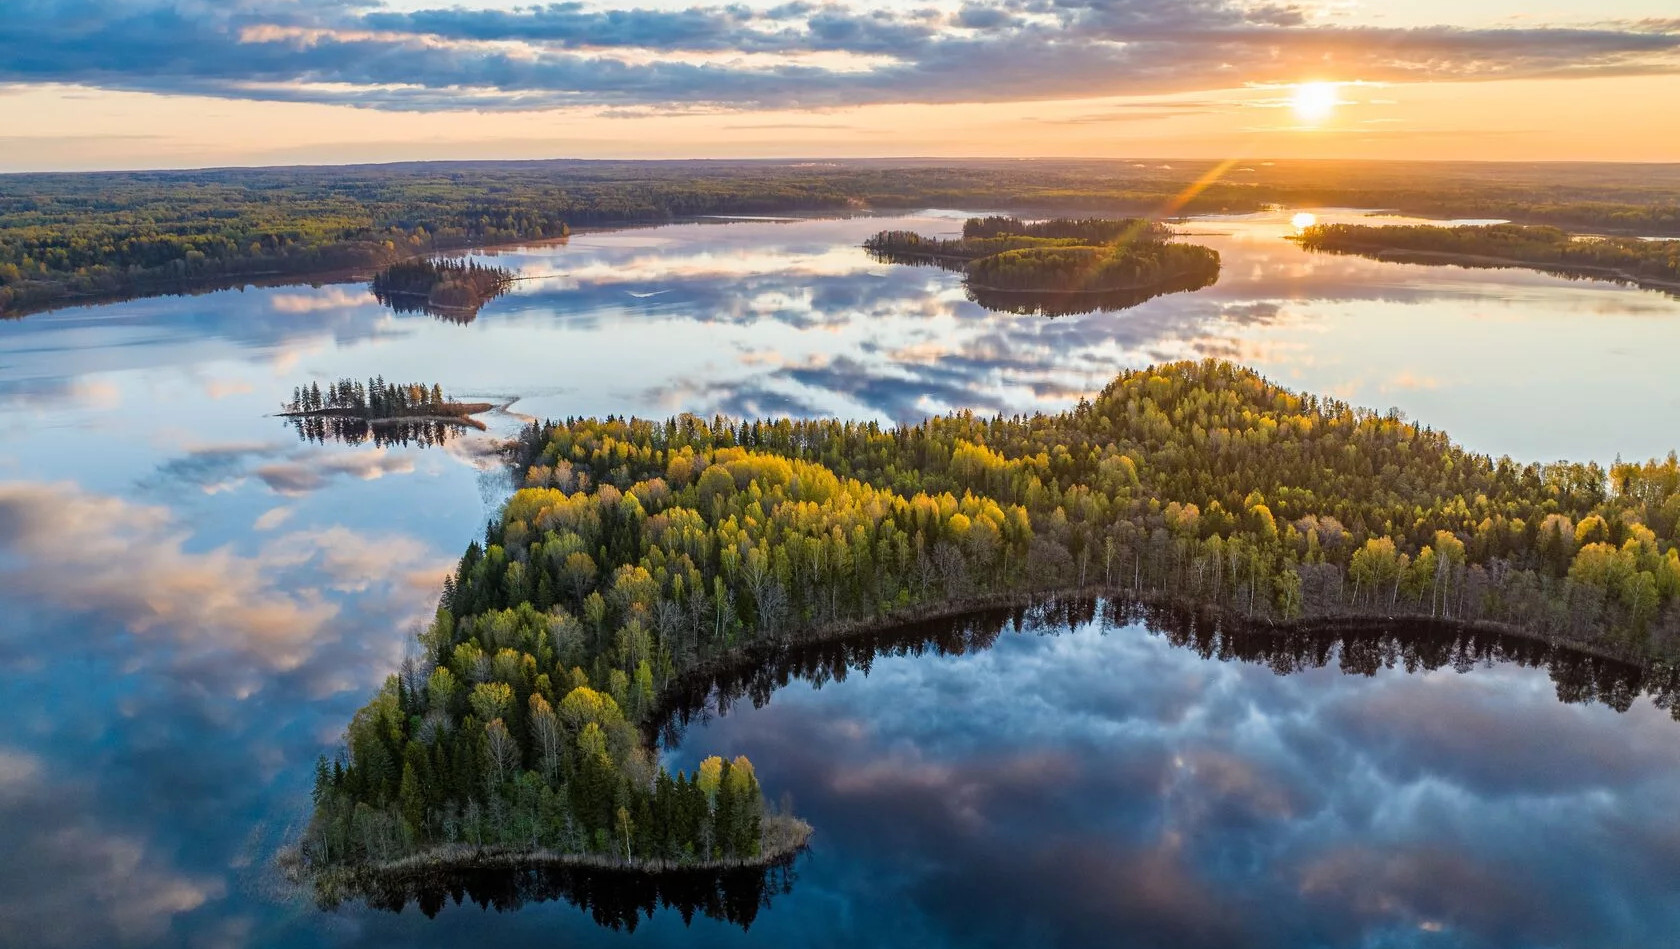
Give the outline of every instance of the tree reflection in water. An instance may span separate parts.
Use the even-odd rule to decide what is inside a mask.
[[[376,299],[398,315],[421,314],[428,315],[441,322],[464,326],[475,323],[482,305],[477,306],[440,306],[429,303],[424,296],[418,297],[402,294],[392,294],[375,291]]]
[[[775,691],[798,679],[818,687],[857,672],[868,674],[875,659],[883,656],[962,655],[990,648],[1004,632],[1049,634],[1100,621],[1105,628],[1140,624],[1178,648],[1189,649],[1204,658],[1264,665],[1281,675],[1337,664],[1348,675],[1374,676],[1381,669],[1403,668],[1407,673],[1448,668],[1461,672],[1505,662],[1549,671],[1559,701],[1571,704],[1596,702],[1625,713],[1642,694],[1680,721],[1680,669],[1638,666],[1559,647],[1531,638],[1440,622],[1395,624],[1355,622],[1272,629],[1225,623],[1193,611],[1090,598],[1058,598],[1023,607],[986,610],[951,618],[918,622],[826,643],[767,647],[747,662],[725,670],[711,670],[670,687],[665,706],[654,719],[667,746],[678,744],[687,725],[727,712],[744,698],[756,708],[766,705]]]
[[[964,281],[967,299],[992,312],[1057,317],[1130,309],[1162,296],[1205,289],[1216,284],[1220,275],[1217,270],[1211,273],[1194,273],[1171,278],[1148,287],[1081,291],[1048,291],[1005,289],[976,285]],[[870,258],[879,263],[907,266],[926,266],[966,274],[969,261],[923,255],[877,251],[870,251]]]
[[[966,289],[968,299],[989,311],[1052,317],[1059,317],[1128,309],[1168,294],[1197,291],[1213,285],[1219,280],[1216,274],[1211,276],[1187,276],[1167,281],[1146,289],[1126,289],[1103,291],[1035,291],[1003,290],[969,285]]]
[[[373,909],[400,912],[412,902],[429,918],[435,917],[449,902],[458,905],[468,902],[499,912],[513,912],[528,904],[562,901],[589,913],[596,924],[615,931],[634,932],[639,925],[661,911],[676,911],[687,925],[698,915],[749,929],[760,911],[769,907],[773,898],[790,892],[796,876],[792,858],[767,867],[706,871],[672,871],[655,874],[620,870],[547,867],[443,871],[429,868],[360,880],[335,897],[323,897],[321,902],[329,909],[343,900],[360,900]]]
[[[320,444],[330,441],[359,446],[371,441],[376,447],[417,447],[426,448],[443,445],[458,435],[463,424],[438,420],[384,419],[373,421],[359,418],[330,416],[291,417],[288,422],[302,441]]]

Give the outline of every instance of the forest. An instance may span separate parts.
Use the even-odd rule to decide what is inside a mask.
[[[1331,224],[1308,227],[1293,238],[1307,250],[1476,266],[1521,266],[1569,275],[1608,277],[1656,287],[1680,288],[1680,240],[1656,241],[1608,237],[1578,237],[1555,227],[1506,224],[1479,226],[1388,225],[1382,226]]]
[[[514,281],[514,274],[505,268],[482,265],[474,261],[422,257],[393,264],[374,275],[370,287],[378,301],[399,312],[418,311],[447,316],[470,322],[485,303],[508,292]]]
[[[1218,281],[1220,255],[1206,247],[1171,242],[1173,231],[1162,224],[1141,219],[1055,219],[1028,223],[1014,217],[969,218],[960,239],[929,238],[909,231],[882,231],[865,240],[864,247],[878,260],[895,263],[929,263],[964,272],[970,298],[990,309],[1055,315],[1132,306],[1165,292],[1201,289]],[[1103,299],[1081,300],[1086,295],[1100,295]]]
[[[1680,645],[1680,463],[1673,457],[1642,463],[1522,463],[1469,453],[1437,430],[1323,397],[1290,392],[1239,366],[1205,361],[1124,372],[1096,399],[1066,413],[984,418],[962,413],[900,428],[828,421],[578,420],[538,428],[526,435],[527,489],[515,495],[490,541],[513,564],[552,529],[562,548],[578,543],[601,555],[595,508],[622,505],[640,530],[614,534],[601,575],[637,564],[655,583],[640,592],[679,656],[709,657],[717,642],[877,615],[893,606],[964,598],[977,590],[1034,592],[1069,587],[1180,595],[1249,620],[1277,622],[1351,616],[1415,616],[1495,623],[1637,659],[1669,655]],[[485,560],[456,583],[450,601],[456,614],[475,613],[497,601],[485,586],[496,569]],[[548,572],[521,566],[514,574],[539,608],[569,607]]]
[[[1111,161],[965,162],[542,162],[442,162],[363,166],[6,175],[0,191],[0,316],[134,295],[377,269],[425,253],[565,236],[571,227],[656,223],[705,215],[862,212],[911,208],[981,206],[1030,211],[1152,215],[1257,211],[1269,205],[1384,207],[1421,215],[1494,217],[1633,235],[1680,235],[1680,171],[1673,166],[1606,166],[1361,162],[1156,163]]]
[[[797,849],[810,828],[766,808],[752,764],[715,758],[674,777],[654,766],[646,740],[696,675],[798,645],[870,632],[892,622],[1078,591],[1209,616],[1224,627],[1287,631],[1318,625],[1411,620],[1524,637],[1665,670],[1680,651],[1680,458],[1614,465],[1525,463],[1468,452],[1432,427],[1274,385],[1249,369],[1211,360],[1123,372],[1097,397],[1063,413],[987,418],[964,412],[898,428],[843,421],[578,418],[529,426],[515,449],[523,483],[450,577],[420,651],[350,723],[344,755],[320,764],[306,859],[324,867],[502,847],[657,867],[749,860]]]
[[[564,663],[583,659],[582,624],[568,614],[539,612],[527,601],[517,607],[464,618],[459,639],[446,609],[428,633],[426,661],[409,663],[349,725],[346,757],[318,762],[312,818],[302,848],[323,898],[438,864],[472,870],[537,865],[684,871],[769,866],[802,848],[810,829],[800,821],[768,813],[752,764],[745,758],[708,757],[691,773],[672,774],[654,762],[635,724],[652,699],[653,663],[663,659],[626,627],[593,666],[612,668],[598,692],[583,667]]]

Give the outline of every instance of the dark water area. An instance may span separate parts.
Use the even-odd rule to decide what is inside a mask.
[[[448,907],[471,904],[487,912],[510,913],[541,903],[563,902],[586,914],[599,928],[630,935],[658,913],[676,914],[688,925],[698,917],[734,925],[745,932],[776,897],[790,893],[797,877],[791,857],[765,867],[718,870],[681,870],[655,874],[627,871],[544,867],[434,870],[386,875],[359,885],[353,895],[334,895],[319,901],[323,909],[337,909],[346,902],[358,902],[372,909],[400,913],[412,907],[431,919]]]
[[[966,211],[899,218],[695,224],[575,235],[570,242],[484,255],[521,279],[466,323],[385,308],[363,284],[254,288],[62,310],[0,324],[0,898],[0,944],[38,946],[409,946],[509,940],[566,945],[971,945],[1651,945],[1680,930],[1673,880],[1680,865],[1680,726],[1648,695],[1590,687],[1591,702],[1561,702],[1553,671],[1513,655],[1478,655],[1471,669],[1398,663],[1344,675],[1340,659],[1280,676],[1269,664],[1213,654],[1144,624],[1065,616],[1054,629],[1002,630],[986,648],[888,653],[742,699],[662,752],[682,768],[713,752],[751,755],[773,800],[785,794],[818,831],[810,851],[764,887],[660,892],[550,879],[465,881],[396,912],[355,903],[324,912],[275,872],[275,857],[306,820],[313,763],[409,649],[448,569],[511,488],[492,449],[530,416],[691,411],[905,420],[955,408],[1012,412],[1067,408],[1129,365],[1215,355],[1255,365],[1285,384],[1404,412],[1484,450],[1526,459],[1644,457],[1673,448],[1680,302],[1659,294],[1515,271],[1476,271],[1307,255],[1288,242],[1288,214],[1192,222],[1186,229],[1223,255],[1218,284],[1112,311],[1051,318],[987,310],[968,298],[956,273],[872,262],[858,244],[882,227],[955,234]],[[484,416],[489,432],[300,432],[274,414],[300,382],[377,375],[435,380],[455,398],[512,405]]]

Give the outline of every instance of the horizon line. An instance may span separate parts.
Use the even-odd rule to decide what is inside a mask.
[[[1201,164],[1218,165],[1223,159],[1203,157],[1121,156],[1103,158],[1086,156],[970,156],[901,156],[847,157],[824,156],[756,157],[710,157],[700,156],[657,158],[566,157],[526,158],[425,158],[376,161],[195,165],[136,167],[113,166],[108,168],[0,170],[0,177],[53,176],[90,176],[110,174],[181,174],[238,171],[260,171],[373,168],[391,168],[400,166],[590,164],[642,165],[679,164],[750,165],[840,164],[859,165],[899,163],[952,164],[978,163],[1029,164],[1033,163],[1124,164],[1178,162],[1188,165]],[[1680,168],[1680,159],[1669,161],[1589,159],[1341,158],[1303,158],[1246,156],[1244,162],[1279,164],[1399,165],[1426,166],[1472,165],[1481,166],[1594,166]]]

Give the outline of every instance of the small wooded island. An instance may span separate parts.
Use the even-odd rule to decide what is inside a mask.
[[[472,416],[494,408],[489,402],[460,402],[447,398],[439,385],[389,383],[379,376],[364,383],[346,378],[322,388],[318,383],[294,389],[293,399],[279,413],[304,441],[319,443],[330,441],[358,444],[371,441],[377,446],[418,444],[422,447],[445,444],[464,428],[486,430],[485,424]]]
[[[466,403],[446,398],[440,385],[417,383],[400,384],[386,382],[381,375],[364,383],[344,377],[323,390],[318,383],[294,388],[293,399],[282,406],[281,417],[294,419],[321,418],[350,419],[374,425],[423,421],[469,426],[483,430],[485,426],[471,416],[488,411],[495,406],[486,402]]]
[[[513,273],[504,268],[487,266],[468,260],[420,258],[394,264],[377,273],[370,287],[380,302],[400,312],[423,312],[462,322],[470,322],[487,302],[507,292],[513,284]]]
[[[1580,237],[1555,227],[1506,224],[1475,226],[1326,224],[1309,227],[1293,237],[1304,249],[1418,263],[1451,264],[1469,267],[1521,267],[1567,276],[1626,282],[1650,289],[1680,290],[1680,240],[1648,241],[1623,237]]]
[[[1198,611],[1233,629],[1258,631],[1387,624],[1410,618],[1544,640],[1652,666],[1680,655],[1680,459],[1631,464],[1527,464],[1470,453],[1433,429],[1330,399],[1287,391],[1236,365],[1206,361],[1124,372],[1094,401],[1060,414],[985,418],[965,412],[894,430],[857,422],[577,419],[529,427],[517,447],[524,483],[449,579],[420,651],[349,724],[346,757],[318,766],[315,812],[300,853],[323,886],[346,886],[415,867],[582,865],[655,871],[775,862],[801,848],[811,828],[766,808],[753,764],[713,758],[675,777],[658,766],[649,744],[673,698],[700,677],[760,664],[793,647],[871,632],[910,619],[961,613],[1071,590]]]
[[[1142,219],[1059,219],[1037,222],[997,216],[968,219],[961,239],[930,238],[910,231],[883,231],[869,238],[863,246],[878,259],[891,263],[931,264],[963,272],[970,297],[988,309],[1054,316],[1130,307],[1167,293],[1200,289],[1217,282],[1220,264],[1218,253],[1206,247],[1173,242],[1170,227]]]

